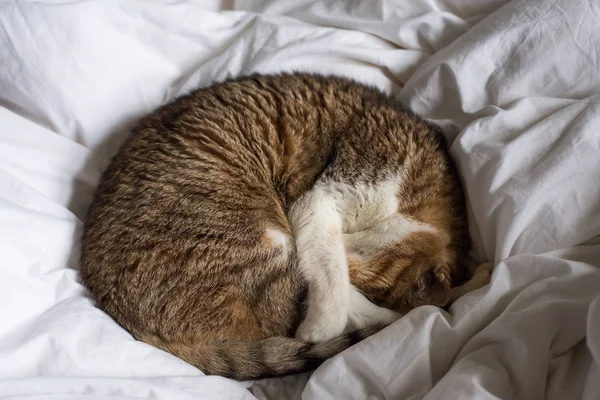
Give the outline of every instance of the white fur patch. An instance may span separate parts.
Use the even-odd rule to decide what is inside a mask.
[[[322,184],[331,197],[335,200],[343,219],[343,226],[344,232],[349,233],[365,229],[397,213],[398,207],[397,193],[401,177],[397,176],[375,184],[359,184],[353,185],[336,182],[328,182]]]
[[[356,287],[352,286],[350,294],[350,310],[347,331],[351,331],[364,328],[376,324],[390,324],[402,317],[402,314],[392,310],[382,307],[376,305],[366,298],[364,294],[359,291]]]
[[[267,228],[265,234],[270,243],[274,246],[282,249],[286,255],[290,250],[290,239],[289,235],[277,229]]]

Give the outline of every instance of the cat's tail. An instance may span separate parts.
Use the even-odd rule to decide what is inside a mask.
[[[314,369],[326,360],[382,329],[385,326],[374,326],[347,333],[327,341],[316,343],[305,342],[299,339],[286,337],[273,337],[253,342],[239,342],[206,344],[174,343],[157,342],[153,340],[147,341],[173,354],[187,362],[195,366],[208,375],[218,375],[239,380],[252,380],[298,373]]]

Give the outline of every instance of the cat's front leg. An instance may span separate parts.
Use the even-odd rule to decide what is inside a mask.
[[[300,270],[309,286],[307,314],[296,332],[296,337],[306,341],[315,342],[324,341],[335,337],[343,333],[348,320],[350,293],[350,285],[347,262],[344,247],[342,231],[342,219],[338,210],[335,199],[323,188],[318,186],[306,194],[293,205],[289,216],[295,236]]]

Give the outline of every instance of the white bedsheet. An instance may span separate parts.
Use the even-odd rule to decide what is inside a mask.
[[[423,0],[234,2],[168,1],[140,2],[124,1],[78,1],[0,2],[0,398],[91,399],[227,399],[231,398],[378,399],[600,399],[600,6],[596,0]],[[430,306],[417,309],[390,327],[325,363],[315,373],[244,384],[218,377],[208,377],[177,358],[134,340],[91,302],[77,278],[78,243],[83,218],[99,176],[135,118],[195,86],[245,73],[288,71],[293,69],[349,76],[391,92],[410,108],[444,127],[462,175],[468,199],[475,259],[495,262],[492,284],[457,301],[449,314]]]

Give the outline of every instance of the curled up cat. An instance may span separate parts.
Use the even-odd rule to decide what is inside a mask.
[[[463,194],[440,129],[409,112],[379,90],[342,78],[297,73],[277,75],[256,75],[232,80],[192,92],[142,118],[102,176],[84,226],[80,276],[99,306],[136,338],[173,354],[206,372],[242,380],[289,374],[308,370],[392,322],[411,309],[423,305],[447,306],[463,294],[489,283],[491,266],[483,263],[471,278],[465,262],[470,243]]]

